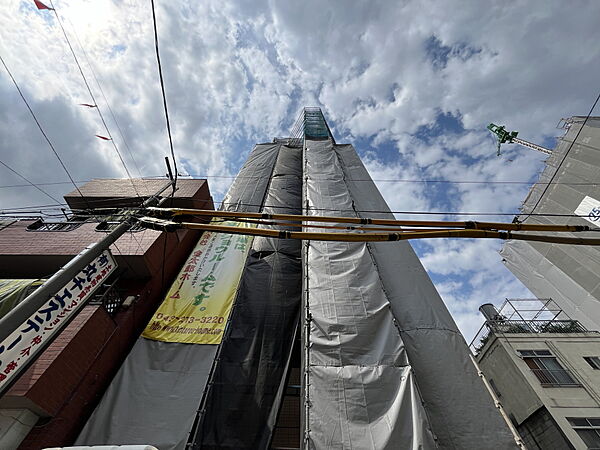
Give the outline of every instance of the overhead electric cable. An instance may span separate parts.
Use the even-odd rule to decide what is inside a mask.
[[[35,122],[38,128],[42,134],[52,151],[59,161],[71,182],[82,198],[87,204],[87,199],[84,197],[67,168],[48,137],[45,132],[29,104],[12,74],[1,55],[0,60],[8,73],[20,96],[29,111]]]
[[[600,95],[599,93],[586,117],[572,142],[570,144],[553,174],[550,180],[550,183],[547,184],[542,193],[537,200],[534,206],[531,210],[531,212],[535,211],[540,202],[547,191],[551,183],[554,179],[558,173],[560,169],[578,138],[581,132],[589,119],[595,108],[597,104],[600,99]],[[525,219],[532,215],[530,212]]]
[[[439,180],[417,179],[346,179],[346,181],[359,182],[367,182],[372,181],[377,182],[412,183],[422,183],[459,184],[463,184],[518,185],[544,185],[549,184],[553,185],[574,186],[600,186],[600,182],[550,182],[506,181],[487,181],[465,180]],[[207,175],[200,175],[193,178],[185,178],[191,180],[201,180],[211,178],[225,178],[229,179],[242,178],[252,178],[256,179],[260,177],[251,176],[245,177]],[[65,184],[71,184],[69,181],[61,182],[37,183],[38,186],[45,186]],[[14,184],[12,185],[0,185],[0,189],[7,188],[16,188],[29,186],[26,184]],[[142,177],[142,179],[153,179],[164,178],[164,175],[149,177]],[[75,180],[76,183],[85,183],[93,180]]]
[[[39,187],[39,184],[36,185],[24,176],[12,168],[2,161],[0,159],[0,164],[1,164],[9,170],[24,180],[29,184],[27,185],[21,185],[24,186],[32,186],[50,198],[54,201],[59,205],[61,205],[61,202],[44,190]]]
[[[40,183],[36,183],[36,186],[49,186],[58,185],[71,184],[71,182],[69,181],[66,181],[62,182],[54,182]],[[27,187],[31,185],[29,184],[14,184],[12,185],[0,185],[0,188],[18,188]],[[91,181],[92,180],[75,180],[76,183],[83,183]]]
[[[139,174],[140,178],[142,178],[142,173],[130,147],[129,146],[123,132],[106,96],[103,89],[101,84],[97,76],[92,63],[89,58],[86,51],[81,42],[76,31],[76,29],[72,22],[67,18],[71,25],[72,30],[78,44],[83,53],[95,81],[100,91],[103,98],[116,126],[130,156]]]
[[[174,166],[174,181],[173,188],[175,189],[178,176],[177,164],[174,151],[169,118],[167,104],[166,96],[163,77],[159,49],[157,26],[155,10],[154,0],[151,0],[154,33],[155,49],[160,80],[166,123],[170,147],[171,154]]]
[[[88,92],[92,100],[104,127],[115,150],[131,182],[132,186],[138,197],[141,198],[136,188],[131,175],[111,133],[99,107],[98,103],[95,98],[76,55],[56,9],[53,4],[52,0],[49,0],[60,27],[73,57],[81,75]]]
[[[511,180],[501,181],[479,180],[460,180],[426,179],[379,179],[375,178],[367,179],[354,179],[346,178],[345,181],[358,182],[381,182],[404,183],[415,183],[434,184],[438,183],[443,184],[468,184],[501,185],[532,185],[537,184],[542,185],[546,184],[572,186],[600,186],[600,182],[546,182],[524,181]],[[256,176],[212,175],[189,175],[193,178],[185,178],[191,180],[198,180],[214,178],[217,179],[258,179],[262,177]],[[146,176],[145,178],[164,178],[164,175]],[[313,179],[317,181],[318,179]]]

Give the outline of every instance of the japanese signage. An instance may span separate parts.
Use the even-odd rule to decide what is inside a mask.
[[[170,289],[165,299],[148,324],[142,336],[151,339],[169,342],[204,344],[217,344],[221,342],[222,337],[252,240],[251,236],[209,232],[205,232],[188,259]],[[227,226],[252,227],[255,225],[242,223],[225,221],[218,224]]]
[[[28,363],[32,361],[37,353],[45,347],[62,328],[78,311],[92,295],[97,288],[115,271],[117,265],[109,251],[107,249],[77,274],[73,280],[64,286],[0,344],[0,392],[4,389],[11,381]]]
[[[597,226],[600,226],[600,201],[588,196],[586,196],[575,211],[575,214]]]

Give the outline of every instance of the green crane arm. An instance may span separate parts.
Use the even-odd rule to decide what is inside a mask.
[[[546,154],[550,154],[553,152],[546,148],[536,144],[517,138],[518,132],[514,131],[510,132],[506,130],[504,126],[499,126],[491,122],[487,127],[489,131],[496,135],[497,139],[497,156],[500,156],[500,150],[501,144],[508,143],[514,143],[542,152]]]

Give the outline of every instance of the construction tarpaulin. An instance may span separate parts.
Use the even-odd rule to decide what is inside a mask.
[[[600,141],[600,118],[591,116],[583,126],[584,118],[573,118],[567,131],[549,157],[537,183],[533,186],[523,204],[517,220],[527,224],[561,224],[589,226],[595,231],[560,234],[569,237],[596,237],[600,226]],[[596,246],[571,245],[526,241],[508,240],[501,252],[504,264],[539,298],[552,298],[570,318],[578,320],[590,330],[600,330],[600,249]]]
[[[198,448],[263,449],[269,446],[283,392],[298,320],[301,294],[301,241],[255,237],[241,281],[227,334],[222,343],[194,434],[193,443]],[[301,214],[302,149],[281,145],[261,212],[272,213]],[[293,226],[260,226],[265,228],[295,230]]]
[[[152,444],[161,450],[185,449],[209,377],[218,346],[214,344],[189,344],[157,341],[140,337],[115,377],[76,441],[76,445]],[[258,212],[264,199],[278,151],[279,145],[256,146],[224,199],[223,210]]]
[[[316,449],[367,448],[515,448],[514,441],[470,361],[467,345],[408,242],[380,243],[374,244],[308,241],[304,247],[305,281],[304,315],[307,325],[304,331],[304,366],[306,370],[304,416],[305,446]],[[394,218],[387,206],[351,145],[335,145],[331,139],[305,142],[305,215],[323,214],[356,217]]]

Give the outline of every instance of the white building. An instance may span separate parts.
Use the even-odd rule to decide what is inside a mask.
[[[517,429],[528,449],[574,449],[600,448],[600,333],[587,331],[578,322],[567,317],[552,300],[517,300],[506,301],[498,313],[490,303],[480,308],[487,320],[472,344],[478,364],[510,419]]]

